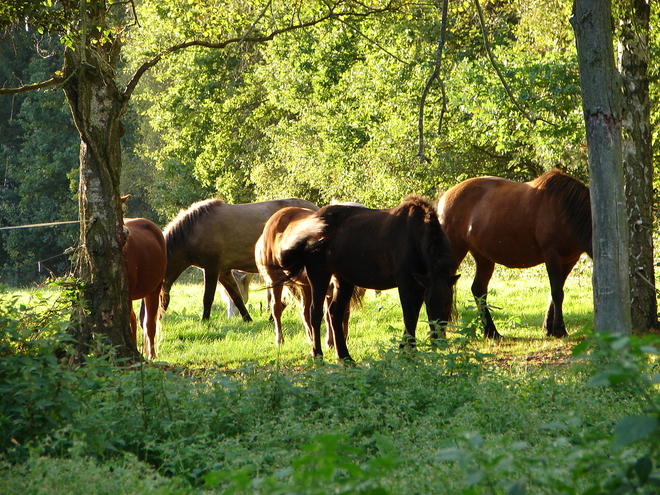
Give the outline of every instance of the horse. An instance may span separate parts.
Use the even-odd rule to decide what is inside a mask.
[[[279,244],[280,239],[288,235],[288,229],[301,220],[313,215],[314,211],[309,209],[297,207],[287,207],[275,212],[266,223],[263,232],[255,246],[255,259],[259,272],[266,283],[271,314],[275,327],[275,341],[276,345],[284,344],[284,337],[282,332],[281,317],[284,307],[282,294],[285,287],[297,299],[301,302],[301,316],[309,341],[313,342],[313,329],[311,323],[311,289],[305,273],[301,273],[295,280],[289,278],[281,266],[281,252]],[[328,347],[334,347],[334,338],[328,313],[326,313],[326,325],[328,330],[327,343]],[[348,334],[348,321],[351,307],[347,307],[342,323],[342,329],[345,339]],[[354,304],[360,303],[364,295],[364,289],[356,288],[353,299]],[[334,286],[334,278],[331,282],[330,291]]]
[[[253,278],[254,274],[236,270],[232,270],[232,275],[239,289],[239,292],[244,303],[248,302],[249,296],[249,288]],[[220,291],[221,297],[227,308],[227,318],[232,318],[241,315],[226,289],[221,284]]]
[[[167,265],[165,240],[161,231],[152,221],[142,218],[124,218],[123,223],[128,234],[123,249],[124,264],[127,274],[129,290],[129,302],[142,299],[144,312],[141,312],[140,323],[144,332],[144,354],[150,359],[155,359],[155,338],[157,326],[159,309],[159,299]],[[137,346],[137,324],[135,314],[130,304],[130,322],[133,338]]]
[[[426,305],[431,339],[437,339],[438,333],[452,318],[454,310],[454,286],[458,278],[449,241],[441,227],[435,210],[427,200],[418,196],[407,196],[400,205],[390,209],[378,210],[346,205],[329,205],[291,226],[289,234],[281,239],[281,265],[289,277],[295,280],[305,271],[311,287],[311,322],[313,330],[313,357],[323,357],[320,341],[320,326],[323,310],[323,304],[331,277],[335,278],[335,287],[328,310],[331,318],[337,355],[340,360],[352,361],[341,327],[344,315],[355,286],[379,290],[398,288],[405,327],[403,345],[414,345],[416,327],[422,304]]]
[[[290,198],[255,203],[239,204],[227,204],[219,199],[211,199],[195,203],[181,212],[168,224],[163,232],[167,248],[167,267],[161,295],[161,312],[165,311],[169,304],[171,287],[184,270],[191,266],[196,266],[204,270],[203,320],[209,320],[218,280],[222,284],[238,309],[244,321],[253,321],[246,308],[235,280],[232,274],[232,269],[256,274],[258,270],[254,256],[254,247],[263,230],[264,224],[275,211],[288,206],[297,206],[315,210],[319,208],[312,203],[298,198]]]
[[[552,170],[529,182],[520,183],[496,177],[471,178],[456,185],[443,194],[438,203],[438,213],[441,224],[451,243],[457,269],[469,250],[476,263],[476,272],[471,291],[477,302],[487,338],[500,338],[486,303],[488,287],[496,263],[511,268],[526,268],[545,263],[550,283],[550,300],[543,324],[548,336],[561,337],[567,336],[563,315],[564,284],[569,274],[581,255],[586,252],[592,258],[592,229],[589,190],[583,183],[558,170]]]

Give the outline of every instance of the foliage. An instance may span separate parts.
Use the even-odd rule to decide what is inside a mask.
[[[455,328],[433,347],[421,344],[416,352],[390,350],[352,366],[292,362],[286,356],[269,364],[247,363],[227,370],[205,367],[178,369],[163,363],[139,364],[126,369],[114,366],[112,356],[93,358],[77,370],[59,364],[51,352],[67,341],[55,338],[67,324],[68,316],[36,297],[31,305],[5,293],[2,314],[2,346],[3,392],[2,410],[3,426],[20,445],[3,439],[5,462],[0,462],[0,492],[23,494],[27,483],[34,493],[216,493],[237,494],[316,493],[541,494],[656,493],[658,476],[658,440],[657,339],[584,334],[573,352],[582,359],[567,364],[518,365],[502,354],[516,339],[494,346],[481,341],[472,323]],[[373,325],[386,325],[400,317],[385,303]],[[246,345],[252,336],[242,334]]]
[[[2,164],[3,182],[0,186],[0,225],[5,226],[17,226],[27,224],[74,220],[78,218],[76,194],[77,186],[78,135],[72,124],[69,110],[61,93],[37,92],[13,97],[10,105],[0,105],[0,131],[4,135],[0,149],[0,160]],[[50,271],[63,276],[69,265],[63,251],[75,244],[77,224],[33,229],[8,230],[1,233],[0,272],[5,282],[14,284],[45,280]],[[18,81],[45,79],[61,64],[61,58],[55,55],[60,45],[54,38],[42,37],[39,42],[40,54],[29,52],[37,41],[31,33],[16,29],[0,38],[0,64],[3,68],[0,77],[0,85],[14,85]]]
[[[59,365],[56,355],[70,341],[66,332],[68,313],[74,293],[66,289],[54,303],[38,293],[30,306],[3,290],[0,294],[0,359],[0,392],[3,398],[0,407],[1,454],[12,460],[21,460],[27,453],[27,448],[35,437],[35,432],[45,436],[73,421],[74,413],[81,405],[75,389],[80,383],[74,372]]]

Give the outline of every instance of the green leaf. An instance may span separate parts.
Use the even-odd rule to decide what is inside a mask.
[[[620,420],[615,427],[614,431],[616,439],[616,445],[623,446],[633,443],[646,437],[657,431],[658,427],[658,423],[657,418],[646,416],[640,416],[638,415],[625,417]]]
[[[648,457],[642,457],[635,462],[634,468],[637,475],[640,481],[641,485],[645,485],[648,481],[650,475],[653,470],[653,461]]]
[[[442,449],[437,452],[436,456],[436,460],[441,461],[459,461],[465,456],[465,452],[461,449],[455,448],[445,448],[447,449]]]
[[[526,486],[527,480],[524,478],[517,480],[509,489],[507,493],[509,494],[507,495],[524,495],[526,492]]]

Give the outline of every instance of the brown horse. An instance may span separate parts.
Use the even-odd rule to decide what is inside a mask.
[[[397,207],[385,211],[345,205],[328,205],[291,228],[291,233],[281,240],[281,267],[295,280],[305,269],[312,291],[313,356],[322,356],[320,341],[320,326],[323,310],[323,304],[331,277],[335,276],[336,284],[329,310],[331,316],[338,359],[351,360],[341,328],[344,315],[355,286],[380,290],[398,288],[404,319],[406,343],[414,344],[417,321],[422,304],[426,305],[427,315],[431,325],[431,339],[437,338],[437,329],[451,320],[454,307],[453,292],[456,278],[450,244],[440,225],[436,212],[425,199],[410,195]]]
[[[551,298],[543,326],[549,336],[562,337],[567,335],[563,317],[564,282],[584,251],[592,257],[592,234],[589,189],[577,180],[557,170],[553,170],[530,182],[519,183],[495,177],[482,177],[469,179],[451,188],[440,198],[438,209],[440,221],[451,242],[457,268],[469,250],[476,263],[476,274],[471,288],[481,313],[486,337],[499,337],[486,302],[488,284],[493,272],[495,263],[511,268],[528,268],[545,262],[550,282]]]
[[[296,226],[300,221],[313,215],[314,211],[309,209],[296,207],[288,207],[275,212],[266,223],[263,232],[255,246],[255,260],[260,273],[266,284],[268,292],[272,319],[275,325],[275,344],[279,345],[284,343],[284,337],[282,332],[281,317],[284,306],[282,297],[285,286],[301,303],[301,316],[309,341],[313,342],[313,329],[311,323],[311,288],[305,272],[301,273],[295,280],[288,277],[281,265],[281,257],[280,240],[290,233],[289,229]],[[328,330],[327,343],[328,347],[334,347],[334,338],[328,313],[326,313],[326,325]],[[348,335],[348,321],[350,314],[350,305],[346,311],[342,324],[344,337]],[[353,303],[359,303],[364,295],[364,289],[356,288],[353,299]],[[331,291],[333,288],[334,278],[331,282]]]
[[[143,218],[124,218],[124,225],[129,232],[123,250],[125,267],[127,272],[129,289],[129,301],[143,299],[144,315],[141,311],[140,323],[144,331],[143,352],[150,359],[155,358],[155,339],[159,307],[159,298],[167,265],[165,240],[159,228],[152,222]],[[137,324],[135,315],[131,304],[130,321],[133,337],[137,345]]]
[[[258,271],[254,256],[254,247],[263,230],[264,224],[275,211],[288,206],[296,206],[317,210],[317,206],[307,201],[296,198],[291,198],[246,204],[227,204],[217,198],[196,203],[178,215],[165,229],[164,233],[167,249],[167,268],[163,286],[161,302],[163,311],[167,308],[169,301],[169,293],[172,285],[185,269],[194,265],[204,270],[203,319],[209,319],[218,280],[224,286],[245,321],[252,320],[241,297],[239,289],[231,272],[237,270],[253,273]]]

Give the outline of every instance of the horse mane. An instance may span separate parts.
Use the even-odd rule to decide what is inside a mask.
[[[589,188],[574,178],[558,169],[554,169],[529,182],[534,188],[546,191],[550,194],[559,197],[565,220],[574,230],[575,234],[587,253],[591,256],[592,250],[592,223]]]
[[[195,227],[198,221],[220,206],[226,203],[222,200],[217,198],[202,201],[195,203],[185,210],[181,210],[178,214],[166,227],[163,232],[167,247],[168,258],[182,246],[186,245],[186,239],[190,233]]]
[[[448,238],[441,226],[436,209],[433,204],[427,199],[418,195],[408,195],[403,200],[401,204],[394,208],[395,213],[408,207],[410,216],[421,213],[423,221],[427,227],[424,231],[421,247],[424,252],[430,254],[427,258],[429,271],[432,273],[449,268],[450,270],[454,263],[451,246]]]

